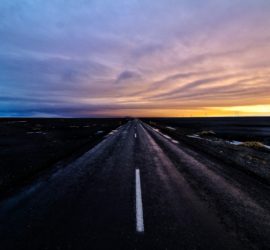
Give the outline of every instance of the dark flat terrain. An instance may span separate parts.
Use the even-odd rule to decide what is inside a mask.
[[[0,205],[0,249],[195,249],[268,249],[270,244],[270,210],[269,185],[241,170],[200,152],[180,141],[167,137],[141,121],[134,120],[123,125],[100,143],[80,157],[65,166],[45,174],[19,192],[2,201]]]
[[[256,178],[258,178],[262,181],[270,184],[270,117],[229,117],[227,118],[153,118],[143,119],[143,120],[167,135],[172,137],[176,140],[180,141],[185,144],[183,148],[190,147],[198,153],[201,153],[201,157],[211,156],[219,161],[219,163],[224,163],[233,168],[238,168]]]
[[[143,121],[156,123],[174,127],[181,129],[183,133],[189,134],[194,133],[205,130],[212,130],[216,133],[218,137],[230,140],[249,141],[251,140],[260,141],[266,144],[270,145],[270,117],[223,117],[221,118],[147,118],[143,119]]]
[[[34,178],[42,171],[46,170],[59,161],[64,160],[73,156],[75,157],[88,150],[103,139],[103,137],[126,121],[125,119],[14,119],[2,118],[0,121],[0,157],[1,161],[0,168],[0,195],[4,192],[12,188],[13,189]]]

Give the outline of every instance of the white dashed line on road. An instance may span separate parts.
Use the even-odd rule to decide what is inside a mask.
[[[136,231],[139,233],[143,233],[144,231],[144,225],[143,212],[142,195],[141,188],[140,171],[139,169],[136,169],[136,173],[135,171],[136,177]]]

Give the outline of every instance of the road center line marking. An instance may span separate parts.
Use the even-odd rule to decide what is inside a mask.
[[[135,139],[137,136],[135,132],[134,137]]]
[[[141,189],[140,172],[140,170],[138,169],[136,169],[136,228],[137,232],[142,233],[144,232],[144,228],[143,211],[142,198]]]

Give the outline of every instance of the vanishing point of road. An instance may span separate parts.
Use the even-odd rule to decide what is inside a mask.
[[[139,120],[133,120],[115,130],[100,143],[80,157],[64,166],[56,167],[54,171],[41,177],[36,181],[10,197],[0,202],[0,249],[6,250],[59,249],[184,249],[270,249],[270,202],[268,185],[243,172],[209,158],[187,147],[180,142],[172,139]]]

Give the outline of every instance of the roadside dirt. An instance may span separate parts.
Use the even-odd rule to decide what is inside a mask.
[[[190,127],[186,128],[174,126],[174,127],[169,126],[165,123],[151,122],[149,124],[157,128],[162,132],[167,135],[171,136],[173,139],[178,140],[197,151],[208,155],[222,162],[226,163],[232,167],[238,168],[257,178],[266,183],[270,184],[270,150],[266,148],[257,148],[259,149],[243,146],[245,145],[233,145],[223,138],[219,138],[215,135],[193,136],[204,131],[204,127]],[[241,137],[244,141],[243,135],[234,136],[238,139]],[[248,134],[249,137],[253,135]]]
[[[6,192],[10,192],[37,177],[43,171],[51,167],[59,161],[66,160],[71,157],[80,155],[95,145],[107,135],[111,131],[127,121],[124,119],[0,119],[0,157],[1,161],[0,168],[0,195],[4,195]]]

